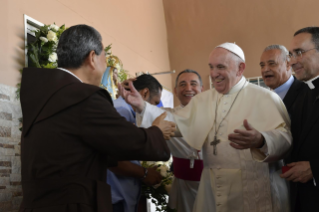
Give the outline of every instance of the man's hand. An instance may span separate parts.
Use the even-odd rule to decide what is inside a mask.
[[[229,144],[231,145],[231,146],[237,149],[260,148],[263,143],[264,138],[260,132],[259,132],[250,125],[246,119],[245,119],[243,123],[244,126],[246,130],[243,130],[235,129],[233,134],[229,134],[228,139],[233,142]]]
[[[125,90],[129,90],[128,91],[130,90],[129,82],[133,82],[136,81],[136,78],[129,78],[131,79],[124,80],[121,84],[121,86],[125,88]]]
[[[165,140],[169,140],[171,136],[174,136],[174,133],[176,129],[175,127],[175,123],[168,121],[166,121],[164,120],[166,116],[166,112],[164,112],[153,121],[152,126],[157,126],[162,131]]]
[[[161,182],[162,178],[161,174],[157,171],[157,167],[150,167],[152,168],[148,168],[148,172],[146,178],[143,180],[142,180],[146,185],[150,186],[158,184]]]
[[[313,176],[309,161],[299,161],[301,162],[296,162],[288,164],[286,165],[289,167],[291,167],[288,171],[283,174],[280,175],[281,178],[284,178],[289,181],[305,183],[314,178],[313,177]]]
[[[135,108],[138,113],[141,113],[143,110],[145,106],[144,100],[143,99],[139,92],[137,91],[133,85],[132,80],[128,80],[130,81],[124,81],[129,84],[128,85],[129,89],[125,88],[127,87],[121,84],[118,84],[119,93],[125,101],[129,104],[134,108]]]

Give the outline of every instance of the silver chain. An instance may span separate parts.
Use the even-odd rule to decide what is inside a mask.
[[[217,128],[216,126],[217,116],[218,104],[219,106],[218,101],[218,100],[216,101],[215,114],[215,118],[214,122],[215,128],[215,136],[216,138],[219,129],[221,125],[221,124],[229,113],[240,92],[241,92],[244,87],[246,83],[246,80],[243,86],[242,86],[240,90],[237,94],[229,109],[227,113],[223,118]]]

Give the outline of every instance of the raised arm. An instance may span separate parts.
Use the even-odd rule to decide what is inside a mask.
[[[79,131],[84,142],[101,152],[113,156],[119,160],[151,160],[155,161],[162,160],[168,160],[170,153],[163,136],[163,134],[157,126],[153,126],[147,129],[139,128],[128,122],[124,118],[120,116],[109,101],[102,96],[106,94],[99,91],[83,103],[81,114],[81,128]]]

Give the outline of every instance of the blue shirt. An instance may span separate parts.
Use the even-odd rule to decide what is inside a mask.
[[[119,203],[117,202],[123,201],[124,205],[124,212],[135,212],[137,209],[137,204],[139,199],[140,193],[141,184],[139,179],[132,177],[126,177],[117,175],[107,169],[107,183],[111,186],[112,204]],[[114,100],[114,106],[118,113],[122,116],[128,121],[135,125],[135,113],[130,105],[129,106],[121,96],[116,100]],[[132,161],[129,161],[140,166],[140,162],[136,160]],[[128,141],[127,140],[129,146],[129,139]]]
[[[293,83],[294,82],[294,78],[291,74],[291,77],[283,84],[275,89],[274,88],[274,92],[275,92],[279,95],[282,100],[283,100],[289,89]]]

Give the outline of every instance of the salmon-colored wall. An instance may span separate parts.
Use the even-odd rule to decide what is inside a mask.
[[[271,44],[281,44],[288,47],[295,31],[306,26],[313,26],[318,25],[319,19],[318,6],[319,8],[319,1],[314,0],[226,0],[163,0],[167,27],[168,35],[168,42],[171,68],[178,71],[172,78],[172,84],[177,74],[184,69],[189,68],[193,69],[199,72],[203,78],[205,88],[209,88],[209,79],[208,56],[212,49],[219,44],[226,42],[235,42],[244,50],[246,58],[246,69],[244,73],[246,77],[260,76],[259,60],[262,52],[265,47]]]
[[[51,24],[54,22],[59,26],[65,23],[66,27],[78,24],[85,24],[90,25],[97,29],[101,34],[103,38],[103,42],[105,46],[112,43],[112,48],[113,54],[119,56],[123,63],[125,69],[129,70],[131,75],[141,71],[157,72],[168,71],[170,70],[168,51],[166,25],[162,0],[66,0],[0,0],[0,27],[1,31],[0,48],[0,83],[12,86],[14,86],[18,83],[20,76],[18,70],[24,66],[24,14],[25,14],[45,24]],[[171,89],[171,75],[161,75],[155,77],[166,87]]]

